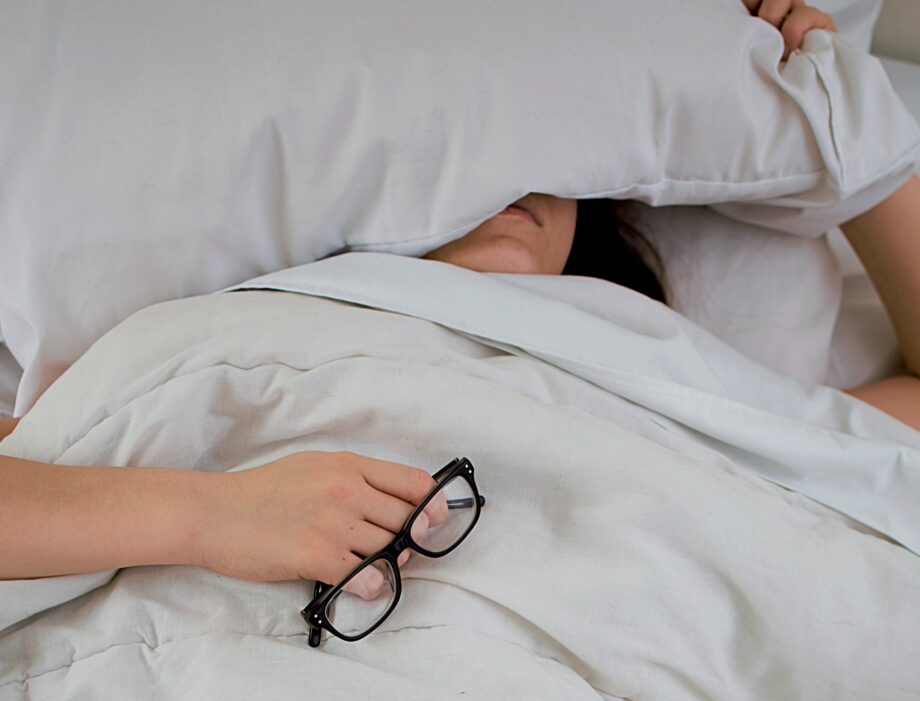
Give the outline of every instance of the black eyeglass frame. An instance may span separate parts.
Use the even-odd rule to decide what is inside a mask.
[[[468,459],[458,457],[437,471],[432,477],[437,483],[411,514],[402,528],[389,545],[377,552],[367,557],[334,587],[316,580],[313,599],[300,613],[310,628],[308,642],[311,647],[319,647],[321,640],[321,631],[325,629],[337,637],[348,642],[360,640],[374,631],[393,611],[400,599],[402,586],[397,557],[406,549],[410,548],[421,554],[431,558],[444,557],[462,543],[478,521],[485,498],[479,494],[474,477],[474,467]],[[370,628],[356,636],[348,636],[337,630],[330,622],[325,614],[326,606],[358,572],[380,559],[386,560],[394,574],[395,586],[393,601],[387,610]],[[468,483],[475,499],[453,500],[473,503],[453,506],[448,499],[448,508],[460,508],[464,506],[473,506],[477,509],[472,520],[462,535],[448,548],[439,552],[433,552],[421,546],[412,538],[411,529],[416,518],[443,487],[454,477],[464,478]]]

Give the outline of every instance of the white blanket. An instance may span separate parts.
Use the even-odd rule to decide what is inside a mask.
[[[103,338],[45,394],[1,448],[7,454],[68,464],[175,465],[204,470],[243,469],[301,449],[343,449],[435,469],[457,454],[470,456],[488,503],[469,541],[443,560],[413,559],[405,570],[403,600],[377,633],[356,644],[330,639],[318,650],[308,648],[298,611],[312,595],[310,583],[257,584],[185,567],[133,568],[112,573],[0,583],[0,653],[0,698],[393,698],[544,698],[721,699],[916,698],[920,691],[920,559],[907,549],[920,550],[920,436],[905,426],[835,391],[782,380],[733,352],[657,303],[607,283],[586,279],[481,275],[438,263],[376,254],[352,254],[291,270],[249,285],[310,293],[236,292],[161,304],[138,313]]]

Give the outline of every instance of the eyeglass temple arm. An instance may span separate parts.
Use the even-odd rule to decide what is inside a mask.
[[[459,499],[447,499],[447,505],[448,509],[469,508],[473,506],[473,498],[461,498]],[[480,507],[484,506],[486,501],[484,496],[478,495],[478,501]]]

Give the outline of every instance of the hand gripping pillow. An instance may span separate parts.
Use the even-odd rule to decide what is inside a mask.
[[[654,244],[663,261],[671,306],[748,356],[777,371],[804,381],[823,383],[838,379],[832,371],[839,369],[838,336],[843,282],[826,239],[791,236],[755,225],[729,220],[705,206],[649,207],[638,203],[620,207],[620,213],[638,227]],[[868,51],[882,0],[812,0],[811,4],[833,15],[839,34]],[[865,350],[858,356],[865,366]],[[834,386],[856,386],[856,382]],[[889,332],[896,351],[897,342]]]
[[[344,247],[418,254],[458,237],[527,192],[638,199],[651,205],[759,201],[760,207],[735,206],[730,214],[812,236],[887,195],[914,156],[918,133],[875,60],[827,32],[811,32],[803,51],[781,66],[782,40],[776,29],[749,15],[739,0],[644,0],[640,2],[491,0],[313,1],[116,3],[103,0],[4,2],[0,8],[0,80],[4,101],[0,120],[0,333],[25,371],[17,400],[18,415],[100,335],[137,309],[158,301],[216,290],[256,275],[319,258]]]

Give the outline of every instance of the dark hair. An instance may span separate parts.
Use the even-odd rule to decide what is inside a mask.
[[[600,278],[632,289],[667,305],[667,296],[662,282],[663,266],[660,256],[652,244],[637,230],[618,216],[616,203],[609,199],[586,199],[577,201],[577,219],[572,248],[562,274]]]

